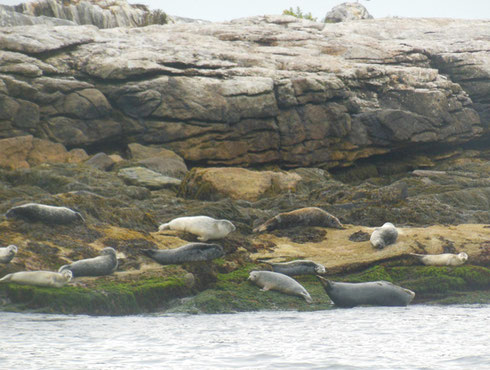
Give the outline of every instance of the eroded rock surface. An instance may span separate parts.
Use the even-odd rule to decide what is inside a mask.
[[[30,135],[63,144],[68,148],[109,145],[124,147],[130,142],[162,145],[174,151],[189,164],[249,166],[279,164],[284,167],[314,166],[326,168],[349,165],[358,159],[384,153],[397,153],[436,144],[453,145],[489,134],[490,57],[488,52],[490,21],[480,20],[414,19],[382,19],[323,24],[287,16],[262,16],[224,23],[155,25],[143,28],[120,28],[100,30],[93,26],[48,26],[10,27],[0,29],[0,138]]]

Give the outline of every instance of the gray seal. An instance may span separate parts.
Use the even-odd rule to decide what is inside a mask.
[[[100,276],[109,275],[117,269],[118,263],[115,249],[111,247],[106,247],[100,252],[100,256],[92,258],[80,260],[60,267],[59,272],[63,271],[68,270],[72,271],[73,277],[88,276]]]
[[[320,264],[314,262],[310,260],[295,260],[290,262],[280,263],[275,263],[263,261],[265,263],[271,266],[273,271],[284,274],[289,276],[304,275],[310,275],[325,274],[326,270],[324,266]]]
[[[142,253],[154,260],[162,265],[179,264],[190,262],[208,261],[224,256],[224,249],[219,245],[215,244],[201,243],[190,243],[180,247],[166,250],[162,250],[148,249],[142,250]]]
[[[5,276],[0,280],[0,282],[11,283],[15,283],[19,284],[40,286],[47,287],[54,287],[59,288],[67,284],[72,278],[72,271],[67,270],[60,273],[56,272],[48,271],[24,271],[12,273]]]
[[[304,298],[307,303],[312,303],[312,299],[310,295],[304,287],[294,279],[286,275],[280,273],[267,271],[251,271],[248,279],[258,286],[262,287],[262,291],[274,290],[290,295],[300,296],[300,297]]]
[[[335,305],[342,307],[354,307],[360,305],[391,306],[406,306],[412,301],[415,296],[414,292],[386,281],[378,281],[359,283],[336,282],[329,280],[317,275],[326,292]]]
[[[219,220],[206,216],[190,216],[188,217],[182,217],[174,219],[169,222],[159,226],[159,231],[166,230],[166,229],[177,230],[191,233],[198,236],[198,240],[204,242],[213,239],[219,239],[223,238],[236,229],[232,222],[225,220]]]
[[[468,255],[464,252],[460,252],[462,253],[456,254],[446,253],[434,255],[428,254],[422,254],[410,253],[410,255],[417,257],[424,265],[437,266],[458,266],[463,264],[467,261]]]
[[[370,238],[371,244],[376,248],[381,249],[388,245],[393,244],[396,242],[398,236],[398,232],[395,226],[391,223],[387,222],[381,227],[374,230]]]
[[[307,207],[279,214],[252,230],[255,232],[271,231],[275,229],[281,229],[299,226],[316,226],[343,229],[343,226],[338,219],[338,218],[319,208],[315,207]]]
[[[6,264],[10,262],[14,257],[16,254],[18,250],[17,246],[13,245],[8,245],[10,246],[0,248],[0,263]]]
[[[5,215],[8,218],[22,219],[31,222],[41,221],[47,224],[68,224],[79,221],[85,222],[81,214],[66,207],[51,206],[35,203],[28,203],[26,204],[10,208]]]

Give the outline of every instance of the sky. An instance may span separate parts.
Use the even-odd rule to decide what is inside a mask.
[[[299,6],[304,13],[310,13],[320,21],[330,9],[345,1],[339,0],[250,0],[241,1],[219,0],[129,0],[129,3],[148,5],[152,9],[160,9],[170,15],[214,21],[225,21],[238,18],[268,14],[281,14],[283,10]],[[375,18],[390,17],[438,17],[480,19],[490,19],[490,0],[368,0],[359,0]],[[7,5],[15,5],[24,1],[21,0],[0,0],[0,4]]]

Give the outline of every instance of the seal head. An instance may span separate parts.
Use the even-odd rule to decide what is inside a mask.
[[[9,246],[2,248],[0,248],[0,263],[6,264],[10,262],[14,257],[16,254],[18,250],[17,246],[13,245],[9,245]]]

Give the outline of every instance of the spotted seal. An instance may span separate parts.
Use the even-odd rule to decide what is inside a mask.
[[[60,273],[49,271],[24,271],[12,273],[5,276],[0,280],[0,282],[11,283],[15,283],[27,285],[31,285],[47,287],[54,287],[59,288],[67,284],[72,278],[72,271],[66,270]]]
[[[166,230],[166,229],[177,230],[191,233],[197,235],[199,240],[203,242],[214,239],[220,239],[226,237],[228,234],[236,229],[232,222],[225,220],[219,220],[206,216],[192,216],[188,217],[179,217],[159,226],[159,231]]]
[[[85,222],[81,214],[66,207],[53,206],[35,203],[28,203],[26,204],[10,208],[5,215],[8,218],[22,219],[31,222],[41,221],[47,224],[68,224],[79,221]]]
[[[280,213],[254,229],[253,232],[260,232],[269,231],[297,226],[316,226],[343,229],[343,226],[338,219],[338,218],[319,208],[315,207],[307,207],[288,212]]]
[[[111,247],[106,247],[100,252],[100,256],[92,258],[84,259],[60,267],[59,272],[64,272],[62,271],[68,270],[72,271],[73,277],[88,276],[100,276],[109,275],[117,269],[118,263],[115,249]]]
[[[388,245],[393,244],[396,242],[398,236],[398,232],[395,226],[392,223],[388,222],[381,227],[374,230],[370,238],[371,244],[376,248],[381,249]]]
[[[10,262],[14,257],[16,254],[18,250],[17,246],[13,245],[8,245],[10,246],[0,248],[0,263],[6,264]]]
[[[251,271],[248,279],[255,284],[260,287],[262,287],[262,291],[274,290],[279,291],[286,294],[299,296],[305,299],[306,303],[312,303],[312,299],[310,295],[304,287],[294,279],[286,275],[280,273],[268,271]]]
[[[145,249],[141,252],[162,265],[177,264],[192,262],[206,261],[218,258],[224,255],[224,251],[221,245],[204,243],[190,243],[180,247],[166,250]]]
[[[320,264],[314,262],[310,260],[295,260],[290,262],[280,263],[276,263],[264,261],[261,262],[271,265],[273,271],[284,274],[289,276],[304,275],[310,275],[325,274],[326,270],[324,266]]]
[[[329,280],[317,275],[326,292],[335,305],[342,307],[352,307],[360,305],[391,306],[406,306],[412,301],[415,296],[414,292],[386,281],[378,281],[359,283],[336,282]]]
[[[429,254],[422,254],[410,253],[410,255],[417,257],[424,265],[439,266],[458,266],[463,264],[467,261],[468,255],[464,252],[458,254],[446,253],[433,255]]]

